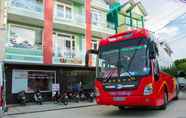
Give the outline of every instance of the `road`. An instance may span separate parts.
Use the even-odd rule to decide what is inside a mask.
[[[186,118],[186,94],[182,94],[180,99],[179,100],[170,102],[166,110],[161,110],[143,109],[130,109],[122,111],[117,108],[118,107],[108,106],[94,106],[81,108],[69,109],[65,109],[61,110],[44,112],[28,114],[16,115],[10,116],[6,116],[3,118]]]

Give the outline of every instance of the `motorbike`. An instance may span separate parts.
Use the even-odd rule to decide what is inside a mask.
[[[64,93],[58,100],[58,102],[62,102],[64,105],[68,105],[69,99],[69,98],[67,94],[68,93]]]
[[[34,94],[34,101],[38,104],[42,105],[42,96],[40,92],[41,91],[36,91]]]
[[[26,96],[26,92],[24,91],[22,91],[18,93],[17,98],[18,103],[20,103],[22,105],[26,105],[27,100]]]
[[[95,101],[94,100],[95,94],[92,90],[89,94],[89,99],[87,99],[91,102]]]
[[[84,93],[82,92],[81,91],[79,96],[81,101],[85,101],[86,99],[86,97]]]
[[[73,93],[73,101],[77,103],[79,102],[80,98],[79,93],[75,92],[77,93]]]
[[[95,97],[95,93],[94,90],[85,90],[86,101],[87,99],[89,102],[93,102]]]

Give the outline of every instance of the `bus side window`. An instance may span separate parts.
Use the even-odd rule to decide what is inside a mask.
[[[159,52],[157,46],[155,42],[151,42],[149,49],[149,54],[150,58],[153,62],[154,68],[154,73],[153,71],[154,78],[156,81],[159,80],[159,73],[160,73],[158,61]]]
[[[160,71],[158,61],[156,58],[154,61],[154,76],[155,80],[159,80]]]

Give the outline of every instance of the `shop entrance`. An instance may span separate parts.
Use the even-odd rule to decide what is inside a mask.
[[[95,82],[94,84],[95,76],[95,71],[87,70],[64,70],[63,75],[64,80],[65,80],[62,84],[63,87],[64,85],[63,89],[64,87],[64,91],[72,91],[78,89],[82,90],[87,89],[94,89]]]

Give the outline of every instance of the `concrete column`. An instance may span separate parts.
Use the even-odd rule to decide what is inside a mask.
[[[53,16],[54,0],[44,0],[44,33],[43,37],[44,35],[43,40],[43,63],[46,64],[52,64],[52,60],[53,50],[52,45],[53,47],[52,43],[53,43],[52,39],[53,35]]]
[[[86,39],[86,50],[87,50],[91,49],[92,45],[91,46],[92,42],[92,38],[91,23],[91,0],[85,0],[85,3],[86,7],[85,5],[86,9],[86,35],[85,33]],[[89,59],[89,64],[92,64],[92,59],[93,58],[89,57],[90,61]]]

